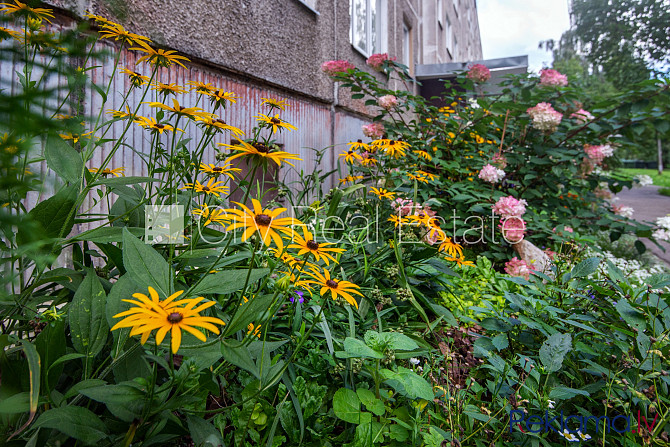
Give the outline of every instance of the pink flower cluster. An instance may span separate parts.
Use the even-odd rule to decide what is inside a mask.
[[[379,122],[368,124],[362,126],[362,130],[364,135],[369,138],[376,139],[381,139],[384,134],[384,125]]]
[[[554,109],[550,103],[542,102],[533,107],[526,110],[533,120],[533,127],[541,131],[552,132],[556,130],[562,119],[562,114]]]
[[[579,109],[579,110],[575,112],[570,115],[570,118],[575,118],[578,124],[584,124],[589,121],[593,119],[594,117],[591,113],[583,109]]]
[[[333,60],[324,62],[321,66],[321,70],[330,76],[334,76],[339,73],[345,73],[351,69],[355,69],[355,66],[349,62],[345,60]]]
[[[612,156],[614,152],[614,148],[609,144],[601,145],[591,145],[585,144],[584,149],[587,155],[588,159],[592,165],[599,165],[603,162],[604,158]]]
[[[518,277],[523,277],[527,280],[529,279],[531,272],[535,270],[535,268],[524,261],[515,257],[508,261],[505,265],[505,272],[513,276]]]
[[[594,193],[597,198],[604,199],[611,199],[612,197],[612,193],[609,189],[607,184],[605,183],[604,183],[594,189]]]
[[[407,216],[413,214],[421,208],[421,207],[418,203],[414,203],[411,199],[404,199],[399,197],[394,200],[391,205],[399,216]]]
[[[478,175],[479,178],[485,181],[493,184],[497,183],[505,177],[505,172],[501,169],[496,168],[490,164],[486,164],[481,170]]]
[[[632,207],[621,205],[612,205],[612,212],[625,218],[632,218],[633,214],[634,214],[634,210]]]
[[[499,227],[501,229],[504,239],[510,243],[514,244],[520,242],[524,237],[526,228],[526,224],[524,220],[519,217],[514,216],[504,219]]]
[[[398,105],[398,101],[396,96],[392,95],[386,95],[379,98],[378,97],[378,102],[379,106],[387,110],[390,110]]]
[[[553,69],[544,69],[540,71],[540,86],[567,86],[568,82],[567,75],[564,75]]]
[[[387,61],[395,61],[397,57],[389,57],[387,53],[378,53],[370,56],[366,61],[368,65],[377,71],[382,71],[383,64]]]
[[[478,83],[484,83],[488,81],[491,76],[490,70],[485,66],[481,64],[473,64],[470,68],[466,76],[467,78],[472,80]]]
[[[492,158],[492,159],[491,163],[495,166],[501,169],[505,169],[508,163],[507,159],[504,155],[500,153],[496,153]]]
[[[505,218],[516,217],[521,217],[525,213],[527,204],[526,200],[520,199],[522,200],[517,199],[512,196],[507,196],[499,199],[492,207],[494,213],[499,215]]]

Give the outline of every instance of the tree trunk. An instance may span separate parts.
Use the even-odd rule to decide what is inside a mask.
[[[660,136],[658,132],[656,132],[657,147],[658,159],[658,172],[660,176],[663,172],[663,157],[662,144]]]

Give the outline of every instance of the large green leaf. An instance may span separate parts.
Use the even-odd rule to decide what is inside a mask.
[[[49,428],[57,430],[67,435],[80,441],[86,445],[93,445],[107,437],[107,428],[97,415],[85,408],[77,406],[65,406],[48,410],[41,415],[34,424],[33,428]]]
[[[373,392],[367,389],[363,388],[359,388],[355,391],[362,404],[365,405],[366,409],[378,416],[382,416],[385,412],[385,407],[382,401],[375,396]]]
[[[257,320],[262,314],[268,310],[274,298],[274,295],[269,294],[265,295],[255,296],[246,303],[242,304],[236,311],[230,321],[225,328],[224,335],[234,334],[236,332],[242,329],[246,329],[249,323],[253,323],[258,324]]]
[[[570,334],[563,334],[557,333],[552,335],[544,342],[539,351],[539,357],[547,372],[550,373],[559,370],[562,366],[565,355],[572,350],[572,342]]]
[[[106,305],[106,296],[103,288],[95,272],[90,271],[77,290],[69,307],[69,318],[71,337],[73,345],[78,352],[86,355],[86,362],[89,367],[90,359],[99,353],[105,345],[109,331],[105,313]]]
[[[271,270],[263,268],[261,269],[252,269],[250,273],[247,269],[236,269],[226,270],[213,274],[209,274],[198,284],[190,292],[191,295],[196,296],[207,294],[228,294],[236,292],[243,288],[249,274],[249,279],[248,283],[252,284],[256,281],[268,275]]]
[[[356,393],[352,390],[344,388],[340,388],[335,394],[333,398],[333,410],[336,416],[344,421],[356,424],[362,423],[362,413],[360,409],[360,405],[361,403]],[[369,413],[367,413],[368,420],[371,416]]]
[[[35,345],[41,360],[43,370],[47,372],[42,374],[42,386],[47,385],[46,389],[54,389],[63,369],[63,366],[52,368],[52,365],[65,354],[66,347],[65,324],[64,320],[57,320],[49,323],[35,339]]]
[[[78,192],[78,185],[73,185],[62,189],[53,196],[37,204],[27,215],[38,223],[45,236],[51,238],[67,237],[73,226],[75,214],[72,210],[75,205]],[[34,239],[35,235],[29,233],[31,230],[21,227],[17,235],[19,242],[25,242]]]
[[[646,321],[643,315],[630,305],[630,303],[625,299],[620,299],[615,306],[617,310],[626,323],[635,328],[639,330],[644,330],[646,327]]]
[[[62,139],[59,135],[52,134],[48,136],[45,148],[45,157],[48,167],[58,174],[63,180],[73,183],[79,183],[83,172],[83,168],[84,164],[80,153]]]
[[[584,277],[588,276],[596,272],[599,264],[600,263],[600,259],[596,257],[592,257],[582,261],[574,267],[570,273],[571,278],[575,278]]]
[[[108,404],[124,404],[144,397],[144,393],[136,387],[119,383],[118,385],[105,385],[83,389],[80,393],[96,401]]]
[[[84,240],[97,243],[122,242],[123,238],[123,229],[127,228],[134,236],[139,237],[145,234],[145,228],[125,227],[110,227],[106,226],[92,229],[82,233],[71,239],[75,241],[84,241]]]
[[[187,422],[189,433],[196,447],[223,447],[224,443],[220,432],[212,423],[207,421],[202,418],[194,416],[187,416]]]
[[[221,351],[224,358],[228,362],[253,374],[256,378],[261,379],[260,374],[248,348],[244,345],[240,343],[235,345],[231,342],[223,342],[221,345]]]
[[[383,359],[384,355],[381,353],[376,351],[360,340],[352,337],[347,337],[344,341],[344,346],[345,352],[338,351],[336,355],[341,358],[368,358]]]
[[[153,248],[149,245],[144,243],[130,233],[128,229],[124,228],[123,233],[123,263],[128,275],[139,286],[146,288],[150,286],[157,290],[161,294],[163,299],[169,296],[171,281],[170,267],[165,259]]]
[[[131,304],[121,301],[125,299],[131,299],[133,294],[139,291],[138,286],[131,280],[129,275],[125,274],[118,279],[112,287],[107,298],[106,303],[105,315],[109,327],[113,327],[118,322],[122,319],[113,317],[115,315],[129,309]],[[112,331],[114,342],[112,350],[112,356],[115,357],[120,353],[129,336],[131,328],[122,328]]]
[[[432,401],[435,396],[431,385],[423,378],[411,370],[399,366],[396,372],[386,369],[381,369],[381,375],[395,390],[411,399],[422,399]]]

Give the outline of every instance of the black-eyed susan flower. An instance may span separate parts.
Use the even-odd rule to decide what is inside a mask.
[[[428,183],[428,179],[425,177],[421,175],[417,175],[410,172],[407,172],[406,174],[409,179],[424,183]]]
[[[73,142],[74,144],[78,143],[81,139],[87,138],[91,138],[91,136],[94,132],[95,131],[91,131],[86,133],[80,134],[73,134],[69,132],[64,134],[59,134],[62,139],[74,141]]]
[[[139,87],[144,85],[149,82],[150,78],[134,71],[127,68],[121,68],[120,72],[127,75],[133,87]]]
[[[253,323],[249,323],[247,329],[247,335],[251,335],[256,336],[259,338],[261,337],[261,329],[262,325],[257,325],[256,327]]]
[[[446,252],[449,256],[453,258],[453,257],[462,256],[462,247],[460,244],[456,243],[449,237],[445,236],[444,240],[441,244],[439,248],[439,252]]]
[[[330,247],[334,243],[322,242],[316,242],[312,233],[303,227],[303,235],[301,236],[296,234],[294,237],[294,244],[290,244],[287,248],[293,248],[298,249],[298,256],[305,254],[309,254],[313,255],[316,261],[323,259],[326,265],[329,265],[329,259],[336,263],[338,261],[329,253],[342,253],[346,250],[340,248]]]
[[[203,192],[207,194],[213,194],[219,198],[221,193],[227,194],[229,188],[222,184],[225,182],[219,181],[215,181],[215,178],[210,178],[206,185],[201,184],[197,179],[194,183],[187,183],[180,189],[193,189],[198,192]]]
[[[206,164],[200,163],[200,171],[204,172],[212,176],[217,177],[221,175],[225,175],[234,180],[235,178],[233,173],[242,171],[238,168],[233,168],[230,163],[227,163],[222,166],[216,166],[212,164]]]
[[[356,142],[352,142],[348,143],[349,149],[351,151],[358,150],[362,152],[371,152],[375,149],[369,145],[365,143],[364,144],[360,138]]]
[[[137,64],[146,61],[155,66],[164,67],[170,67],[173,63],[181,66],[186,69],[186,66],[180,61],[191,61],[184,56],[178,55],[176,51],[170,50],[154,49],[147,43],[141,41],[135,41],[135,43],[140,46],[128,48],[131,50],[139,51],[146,54],[138,59]]]
[[[339,182],[340,184],[344,184],[349,182],[353,183],[364,178],[364,176],[355,176],[349,175],[344,178],[340,179]]]
[[[22,37],[20,32],[3,27],[0,27],[0,41],[6,40],[9,39],[19,39]]]
[[[275,133],[279,130],[285,129],[292,130],[296,130],[296,127],[280,119],[278,114],[275,114],[274,117],[269,117],[268,115],[260,114],[254,117],[259,121],[269,128],[271,128],[273,133]]]
[[[409,219],[396,215],[391,215],[388,220],[388,221],[393,223],[396,228],[400,225],[404,225],[408,223],[409,223]]]
[[[232,202],[242,208],[241,210],[235,209],[230,209],[226,210],[232,222],[225,230],[229,231],[241,228],[245,228],[241,239],[244,241],[251,237],[257,230],[264,245],[269,246],[273,240],[279,250],[283,251],[284,244],[279,232],[288,235],[293,235],[294,231],[290,226],[295,225],[303,225],[298,219],[287,217],[277,217],[281,214],[286,211],[286,208],[278,208],[273,210],[267,209],[263,209],[260,202],[256,199],[252,199],[253,210],[240,203]]]
[[[370,187],[370,192],[374,194],[380,199],[384,198],[389,199],[393,199],[395,195],[395,193],[394,192],[390,192],[386,189],[382,188]]]
[[[365,153],[364,155],[363,153],[362,159],[360,162],[361,165],[367,167],[374,165],[377,165],[378,161],[378,160],[370,156],[369,157],[369,153]]]
[[[101,175],[105,177],[109,175],[112,175],[116,177],[124,176],[125,167],[121,167],[112,169],[108,168],[105,168],[101,170],[98,168],[92,167],[94,168],[89,168],[89,172],[96,173],[100,172],[100,176]]]
[[[199,93],[208,93],[213,91],[216,90],[216,87],[210,83],[206,83],[198,81],[188,81],[186,84],[190,86],[191,90],[194,90]]]
[[[263,144],[259,142],[252,144],[243,141],[239,141],[239,144],[233,145],[218,143],[221,146],[223,146],[237,152],[226,160],[229,161],[241,157],[248,157],[252,160],[260,164],[265,164],[267,160],[271,160],[279,166],[284,162],[295,167],[289,160],[303,160],[296,155],[283,151],[276,150],[276,146]]]
[[[185,93],[189,91],[177,84],[166,84],[159,82],[153,83],[152,90],[157,90],[160,94],[165,95]]]
[[[130,118],[137,121],[138,117],[130,110],[129,106],[126,106],[126,110],[125,111],[113,110],[107,110],[106,113],[111,115],[115,118]]]
[[[416,173],[421,176],[426,177],[427,179],[432,181],[436,179],[437,177],[437,175],[426,171],[421,170],[417,170]]]
[[[336,300],[338,296],[342,296],[347,302],[357,308],[358,308],[358,303],[352,294],[363,296],[357,289],[361,288],[352,282],[341,280],[343,281],[338,281],[331,277],[330,272],[326,270],[324,270],[323,274],[317,270],[313,270],[308,274],[315,280],[307,282],[321,287],[320,294],[322,296],[330,290],[332,299]]]
[[[185,132],[181,129],[177,128],[176,129],[171,125],[158,123],[154,118],[150,117],[145,117],[137,116],[134,121],[140,126],[153,132],[157,132],[161,134],[166,131],[178,131]]]
[[[212,113],[206,112],[201,108],[197,107],[185,107],[181,106],[177,100],[173,98],[173,106],[171,107],[159,102],[150,102],[148,106],[159,108],[180,116],[186,116],[191,118],[198,117],[211,117]]]
[[[432,160],[432,156],[427,152],[423,150],[414,150],[413,153],[415,154],[420,158],[422,158],[428,161],[430,161]]]
[[[233,92],[228,92],[222,89],[216,89],[209,92],[203,93],[210,97],[210,103],[217,106],[215,108],[221,107],[225,109],[228,103],[235,103],[239,97]]]
[[[471,261],[463,260],[465,259],[461,256],[455,257],[450,257],[449,256],[445,257],[446,260],[451,262],[455,262],[460,266],[474,266],[474,263]]]
[[[117,41],[121,40],[123,42],[131,44],[147,44],[151,42],[149,38],[127,31],[122,25],[110,22],[102,24],[102,28],[99,33],[101,38],[112,39]]]
[[[111,330],[123,328],[132,328],[130,335],[142,335],[141,340],[142,344],[146,343],[151,333],[157,329],[155,338],[157,346],[161,344],[168,332],[171,332],[171,352],[176,355],[181,344],[182,330],[190,333],[203,342],[207,340],[205,334],[195,327],[209,330],[217,334],[221,333],[216,325],[225,325],[224,321],[214,317],[201,316],[200,312],[215,305],[215,301],[208,301],[196,307],[204,298],[200,297],[175,301],[184,291],[176,292],[164,300],[159,300],[159,295],[152,287],[148,287],[150,298],[140,293],[132,294],[137,301],[124,299],[123,301],[135,305],[131,309],[114,315],[113,318],[126,317],[114,325]]]
[[[196,116],[194,120],[198,121],[200,126],[205,129],[212,130],[218,132],[224,131],[228,131],[240,137],[245,136],[244,132],[240,129],[236,127],[228,125],[225,121],[219,118],[215,115],[210,116]]]
[[[352,150],[350,149],[349,151],[345,152],[339,154],[339,157],[344,157],[345,161],[348,163],[354,163],[354,161],[361,161],[362,157],[358,154]]]
[[[304,260],[300,260],[291,254],[285,251],[281,251],[275,248],[270,248],[269,251],[271,253],[285,265],[289,267],[293,270],[300,272],[305,268],[314,268],[318,269],[317,265],[310,262],[305,262]],[[295,280],[290,281],[295,284]]]
[[[97,25],[101,26],[102,25],[108,24],[113,25],[118,25],[118,24],[109,20],[104,17],[97,15],[95,15],[87,11],[85,14],[85,16],[87,19],[95,21]]]
[[[51,23],[50,18],[54,18],[53,11],[52,9],[42,8],[33,8],[22,2],[15,0],[14,4],[8,3],[0,3],[3,8],[0,8],[0,12],[4,12],[6,14],[10,14],[16,17],[21,17],[44,20]]]
[[[285,100],[281,100],[269,98],[260,98],[263,99],[261,105],[266,104],[272,109],[277,108],[275,109],[285,110],[286,107],[290,107],[290,106]]]
[[[207,226],[211,223],[217,223],[223,225],[227,224],[230,219],[226,215],[225,210],[217,208],[209,208],[207,204],[202,204],[199,209],[197,208],[192,211],[193,215],[199,216],[201,220],[204,220],[203,226]]]
[[[379,139],[381,140],[376,140],[370,143],[378,149],[382,151],[387,155],[391,157],[396,158],[404,157],[406,154],[406,149],[410,146],[408,142],[386,139]]]

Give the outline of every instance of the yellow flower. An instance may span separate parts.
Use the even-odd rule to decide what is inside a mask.
[[[206,185],[201,184],[200,182],[196,180],[195,183],[187,183],[180,189],[187,189],[191,188],[198,192],[203,192],[208,195],[213,194],[219,198],[221,193],[227,194],[229,188],[226,186],[218,186],[225,182],[220,181],[216,182],[214,178],[210,178],[210,179]]]
[[[208,129],[212,129],[218,132],[226,130],[240,137],[245,136],[244,132],[240,129],[236,127],[228,125],[225,121],[217,117],[217,115],[212,114],[212,116],[196,116],[195,120],[199,122],[202,127]]]
[[[227,92],[222,89],[215,89],[217,90],[203,93],[210,97],[210,102],[212,105],[216,104],[218,108],[219,106],[225,109],[228,102],[235,103],[239,97],[232,92]]]
[[[179,291],[160,302],[158,293],[151,287],[147,287],[151,298],[138,292],[132,295],[138,301],[126,299],[122,300],[136,306],[126,311],[116,314],[113,318],[126,317],[114,325],[111,330],[131,327],[130,336],[142,334],[141,343],[145,343],[153,330],[158,329],[155,337],[157,346],[161,344],[168,332],[171,332],[171,349],[173,354],[177,353],[181,344],[182,330],[190,333],[203,342],[207,340],[206,335],[194,327],[205,328],[219,335],[219,330],[215,325],[226,325],[220,318],[202,316],[198,313],[216,304],[213,300],[196,307],[204,298],[200,297],[175,301],[184,291]]]
[[[437,177],[437,175],[421,170],[417,170],[416,173],[421,176],[425,177],[429,180],[435,180]]]
[[[146,44],[151,41],[149,38],[127,31],[122,25],[110,22],[102,25],[102,28],[99,33],[101,38],[115,39],[116,41],[120,40],[132,44]]]
[[[135,50],[146,53],[146,54],[138,59],[137,64],[144,61],[148,61],[152,65],[164,67],[169,67],[174,63],[186,68],[186,66],[180,61],[183,60],[190,62],[188,58],[179,55],[173,50],[164,50],[160,49],[156,50],[146,43],[140,40],[134,42],[140,47],[131,47],[130,50]]]
[[[150,78],[127,68],[121,68],[120,72],[127,75],[133,87],[139,87],[148,83]]]
[[[446,236],[439,248],[439,252],[446,252],[452,259],[458,255],[459,257],[462,256],[462,247],[460,244],[453,242],[451,238],[447,237]]]
[[[200,209],[193,209],[192,214],[200,216],[201,220],[205,219],[203,226],[207,226],[211,223],[218,223],[223,225],[228,223],[230,219],[226,216],[225,210],[216,208],[210,209],[206,204],[202,204]]]
[[[213,115],[211,113],[203,111],[203,109],[198,107],[191,107],[189,108],[181,106],[177,100],[173,98],[173,107],[170,107],[162,103],[158,102],[150,102],[149,104],[150,106],[162,109],[177,115],[192,117],[210,117]]]
[[[138,117],[130,110],[129,106],[126,106],[126,111],[110,110],[109,110],[105,113],[111,115],[115,118],[131,118],[135,121],[139,121],[141,119],[145,119],[142,117]]]
[[[349,182],[355,182],[364,178],[364,176],[353,176],[349,175],[344,178],[339,180],[340,184],[343,184]]]
[[[252,334],[258,337],[259,338],[261,337],[261,333],[260,333],[262,325],[255,326],[253,323],[249,323],[247,329],[248,329],[247,334]]]
[[[376,165],[377,163],[377,159],[370,157],[365,157],[367,158],[362,158],[362,160],[360,162],[362,166]]]
[[[373,146],[383,151],[387,155],[396,158],[404,157],[406,154],[406,150],[410,145],[406,142],[387,139],[379,139],[381,140],[376,140],[371,143]]]
[[[0,8],[0,12],[4,12],[6,14],[12,14],[18,17],[22,16],[28,18],[45,20],[50,23],[52,22],[48,18],[54,18],[53,11],[52,9],[40,8],[31,8],[26,4],[19,1],[15,0],[14,4],[8,3],[0,3],[0,6],[4,6],[4,8]]]
[[[8,39],[21,39],[22,35],[18,32],[4,27],[0,27],[0,41],[2,41]]]
[[[371,187],[370,189],[372,193],[374,193],[380,199],[384,198],[389,199],[393,199],[395,195],[395,193],[382,188]]]
[[[358,154],[354,152],[350,149],[348,152],[344,152],[339,154],[339,157],[344,157],[346,162],[349,163],[353,163],[353,162],[358,160],[358,161],[362,160],[362,157]]]
[[[118,24],[109,20],[104,17],[96,15],[93,14],[87,11],[85,15],[86,18],[90,20],[94,20],[98,25],[103,25],[107,24],[112,25],[118,25]]]
[[[90,138],[90,137],[94,132],[95,131],[91,131],[83,134],[72,134],[68,132],[67,134],[59,134],[63,139],[67,140],[71,140],[76,144],[80,139],[85,138]]]
[[[165,131],[175,131],[174,127],[168,124],[159,124],[154,118],[148,117],[141,117],[139,116],[135,118],[135,122],[140,126],[146,129],[150,129],[154,132],[158,132],[161,134]],[[177,128],[178,129],[175,130],[185,132],[181,129]]]
[[[111,169],[107,168],[104,168],[101,172],[99,168],[89,168],[89,171],[93,173],[97,173],[100,171],[101,176],[113,175],[116,177],[125,176],[124,171],[125,171],[125,167],[121,167],[117,168]]]
[[[209,83],[206,83],[198,81],[188,81],[186,84],[191,86],[191,90],[196,90],[196,92],[203,93],[208,93],[213,91],[216,90],[216,87]]]
[[[231,172],[241,172],[241,169],[231,167],[231,164],[229,163],[224,164],[224,166],[215,166],[212,164],[206,164],[200,163],[200,171],[205,172],[217,178],[220,175],[227,175],[230,179],[234,180],[235,178]]]
[[[403,225],[409,223],[409,219],[395,215],[391,215],[388,220],[388,221],[393,223],[396,228],[400,225]]]
[[[413,153],[414,153],[421,158],[428,160],[426,161],[431,161],[432,159],[431,155],[427,152],[422,150],[414,150]]]
[[[271,109],[275,108],[283,110],[285,110],[285,107],[290,107],[290,105],[284,100],[280,100],[269,98],[260,98],[263,99],[263,100],[261,104],[267,104]]]
[[[357,285],[348,281],[338,281],[332,278],[329,271],[325,270],[323,274],[316,270],[312,270],[312,272],[308,274],[316,281],[307,281],[310,283],[321,286],[320,295],[322,296],[330,290],[332,299],[336,300],[339,295],[343,297],[348,303],[358,308],[358,303],[352,294],[363,296],[357,289],[361,288]]]
[[[408,172],[406,174],[411,180],[415,180],[422,183],[428,183],[428,181],[426,177],[420,175],[416,175],[412,173]]]
[[[309,253],[313,255],[316,261],[323,259],[326,265],[329,265],[329,259],[336,263],[337,261],[329,252],[338,253],[342,253],[346,250],[338,248],[328,247],[334,243],[323,242],[319,243],[314,240],[313,234],[303,227],[303,236],[295,235],[294,240],[295,244],[288,245],[288,248],[294,248],[299,249],[298,256]]]
[[[260,142],[251,144],[240,140],[238,145],[232,145],[217,143],[221,146],[228,147],[229,149],[239,152],[226,160],[229,161],[241,157],[249,157],[261,164],[271,160],[279,166],[284,162],[295,167],[289,160],[303,160],[296,155],[281,151],[273,151],[274,146],[270,146]]]
[[[363,152],[373,152],[374,148],[367,144],[362,142],[360,139],[355,142],[352,142],[348,143],[349,149],[350,151],[359,150]]]
[[[152,86],[152,90],[155,90],[164,95],[173,94],[186,93],[189,91],[182,87],[177,84],[166,84],[158,82]]]
[[[279,114],[275,114],[274,117],[269,117],[268,115],[260,114],[254,117],[260,122],[267,126],[272,128],[272,132],[275,133],[279,130],[281,131],[284,128],[291,130],[296,130],[297,128],[289,123],[285,122],[278,118]]]
[[[293,235],[294,231],[287,226],[296,225],[303,225],[300,221],[294,218],[288,217],[278,218],[280,214],[286,211],[286,208],[278,208],[274,210],[267,209],[263,210],[260,202],[256,199],[252,199],[253,210],[249,209],[245,205],[235,202],[243,210],[231,209],[225,211],[232,216],[230,218],[233,223],[227,227],[226,231],[229,231],[240,228],[244,228],[245,230],[242,236],[242,241],[248,240],[257,230],[264,245],[269,246],[271,241],[274,241],[278,249],[282,252],[284,246],[283,241],[278,231],[285,234]]]

